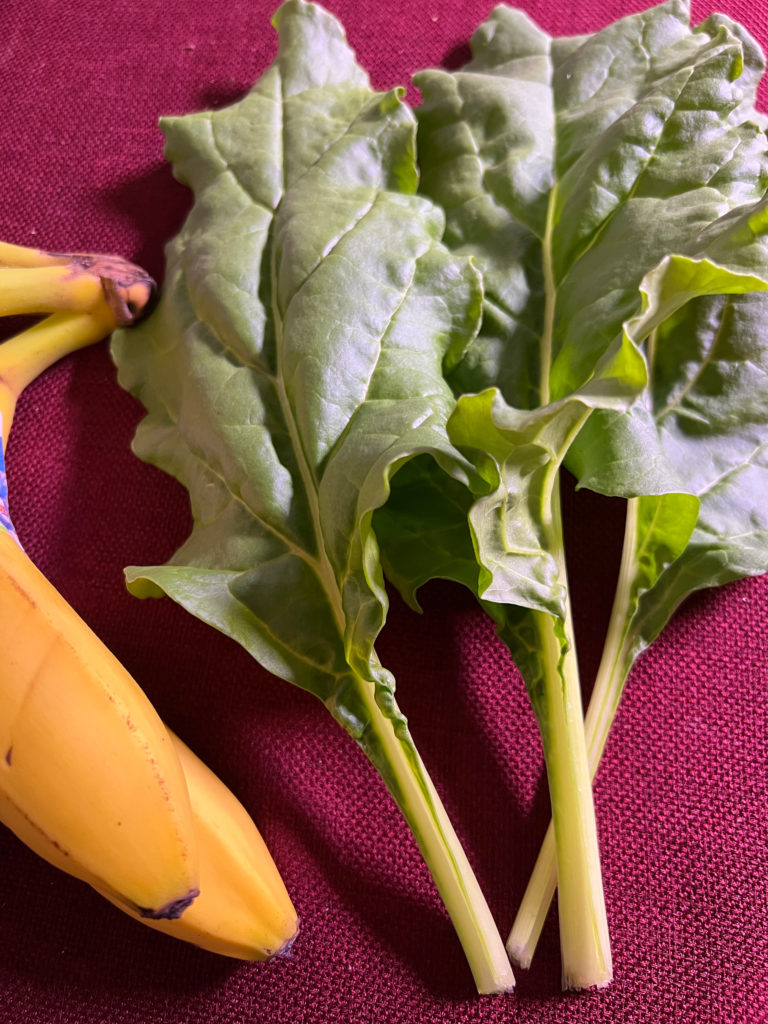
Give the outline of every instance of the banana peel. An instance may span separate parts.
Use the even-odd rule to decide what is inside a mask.
[[[0,819],[28,846],[54,866],[87,883],[127,914],[157,929],[211,951],[239,959],[266,960],[290,948],[300,923],[280,874],[252,818],[228,788],[162,722],[135,681],[22,551],[8,512],[4,468],[0,452],[0,646],[6,653],[0,672]],[[34,378],[63,356],[105,338],[117,326],[128,326],[148,311],[155,294],[155,284],[143,269],[118,257],[93,254],[61,254],[0,242],[0,315],[48,314],[0,346],[0,428],[4,450],[20,393]]]

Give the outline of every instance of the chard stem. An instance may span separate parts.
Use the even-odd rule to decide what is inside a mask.
[[[550,615],[538,614],[542,642],[548,650],[547,663],[555,668],[545,682],[546,724],[543,733],[547,773],[553,817],[555,858],[558,883],[558,906],[563,988],[583,989],[608,985],[612,978],[612,961],[600,864],[599,851],[579,685],[575,656],[571,647],[560,664],[560,643],[554,632],[554,620]]]
[[[386,783],[414,835],[461,943],[479,993],[490,994],[511,991],[515,984],[514,974],[501,937],[475,875],[426,768],[414,746],[406,736],[399,735],[394,723],[377,705],[372,686],[363,680],[361,686],[369,715],[370,726],[361,742],[361,746]]]
[[[612,981],[612,961],[583,714],[578,666],[574,643],[563,537],[559,480],[556,474],[551,499],[552,518],[549,548],[558,561],[560,578],[565,588],[565,620],[562,626],[566,647],[554,616],[543,612],[534,612],[542,658],[543,677],[533,689],[532,696],[541,732],[553,818],[552,862],[556,864],[563,988],[570,989],[603,987]],[[529,928],[541,927],[536,917],[539,908],[529,902],[522,907],[508,940],[507,951],[513,959],[519,959],[518,932],[522,921]]]
[[[584,723],[590,778],[594,780],[621,697],[631,663],[629,626],[633,601],[632,582],[635,572],[635,559],[638,504],[636,498],[628,501],[621,565],[605,643]],[[557,886],[557,856],[553,823],[550,822],[507,942],[507,949],[513,962],[525,969],[530,965]]]

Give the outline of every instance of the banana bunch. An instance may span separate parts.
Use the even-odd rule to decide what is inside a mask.
[[[3,456],[19,395],[33,379],[61,357],[107,336],[117,326],[128,326],[145,313],[155,293],[154,283],[142,269],[116,257],[86,254],[64,255],[0,242],[0,315],[40,314],[37,322],[0,345],[0,756],[0,819],[30,848],[59,869],[86,882],[128,914],[160,930],[210,950],[240,959],[263,960],[287,949],[299,928],[296,914],[279,873],[252,819],[231,792],[162,722],[138,684],[24,553],[9,517]]]

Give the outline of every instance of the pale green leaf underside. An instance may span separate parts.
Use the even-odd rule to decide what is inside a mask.
[[[188,539],[165,565],[128,568],[128,584],[137,594],[160,591],[244,646],[265,668],[318,696],[374,763],[409,824],[456,929],[480,993],[507,991],[515,985],[510,964],[489,909],[394,698],[394,680],[377,658],[374,645],[385,620],[387,601],[372,517],[387,498],[392,474],[414,457],[427,457],[465,486],[473,469],[448,442],[445,424],[455,402],[442,370],[458,362],[478,328],[482,297],[477,269],[441,244],[445,216],[430,200],[416,194],[415,121],[398,92],[375,93],[353,57],[338,21],[316,5],[290,0],[278,10],[279,49],[276,61],[245,98],[228,108],[164,121],[168,154],[178,177],[192,187],[195,201],[184,227],[167,249],[166,276],[158,308],[141,327],[115,335],[113,349],[120,381],[148,410],[134,438],[136,453],[176,477],[189,491],[194,526]]]
[[[393,470],[418,453],[430,453],[461,479],[467,468],[446,440],[445,423],[454,399],[442,376],[443,363],[457,360],[476,329],[481,295],[477,274],[467,260],[452,256],[440,242],[445,220],[434,204],[415,194],[414,119],[396,94],[375,94],[351,54],[336,21],[314,6],[291,1],[277,15],[281,46],[275,63],[242,101],[226,109],[166,120],[167,152],[177,175],[194,189],[195,204],[183,229],[169,247],[165,284],[158,311],[136,331],[119,333],[113,346],[121,381],[148,409],[134,442],[138,454],[176,476],[189,491],[194,521],[193,533],[164,567],[131,567],[127,578],[137,593],[151,583],[245,646],[266,668],[317,694],[358,737],[366,728],[365,712],[351,685],[357,678],[374,682],[388,711],[403,725],[391,696],[393,683],[372,649],[386,613],[386,598],[370,516],[386,499]]]

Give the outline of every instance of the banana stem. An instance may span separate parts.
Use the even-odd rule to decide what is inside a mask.
[[[22,391],[32,380],[65,355],[101,340],[114,328],[114,319],[107,303],[104,301],[91,311],[84,313],[62,312],[54,313],[0,345],[0,414],[2,418],[2,442],[5,450],[18,399]]]
[[[46,318],[2,344],[0,348],[0,406],[2,443],[5,450],[19,395],[33,379],[65,355],[103,339],[116,327],[130,325],[145,313],[155,292],[155,283],[141,268],[118,257],[89,254],[59,254],[0,241],[0,315],[49,314]]]
[[[0,266],[4,267],[27,268],[65,264],[70,262],[70,257],[64,254],[59,254],[32,247],[28,247],[0,241]]]
[[[0,315],[23,313],[42,313],[65,309],[82,310],[93,308],[104,295],[113,312],[116,326],[129,326],[146,313],[155,294],[155,282],[142,268],[119,257],[89,253],[57,254],[0,243]]]
[[[39,267],[0,267],[0,315],[19,315],[54,312],[60,310],[89,310],[99,301],[103,290],[100,277],[77,265],[53,264]]]

